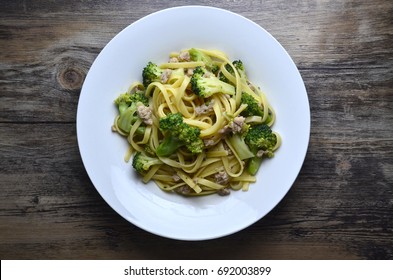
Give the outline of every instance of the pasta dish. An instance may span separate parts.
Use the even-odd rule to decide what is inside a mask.
[[[233,190],[248,190],[250,184],[256,182],[256,175],[263,160],[273,157],[281,142],[281,136],[272,129],[276,116],[266,97],[260,88],[248,79],[246,67],[241,60],[231,61],[222,51],[191,48],[171,53],[167,62],[158,65],[149,61],[141,74],[141,80],[131,84],[127,92],[120,94],[115,101],[118,112],[111,129],[127,139],[130,147],[125,156],[125,161],[132,161],[132,166],[145,183],[153,180],[162,190],[188,196],[195,196],[212,194],[227,195]]]

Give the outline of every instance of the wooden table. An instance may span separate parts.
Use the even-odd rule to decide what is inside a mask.
[[[280,41],[297,64],[307,88],[311,109],[312,125],[309,149],[301,172],[289,193],[271,213],[245,230],[223,238],[208,241],[192,242],[171,240],[150,234],[129,223],[112,210],[99,195],[88,177],[81,160],[76,139],[76,110],[82,84],[91,64],[108,41],[127,25],[152,12],[177,5],[187,5],[190,1],[80,1],[25,1],[3,0],[0,4],[0,170],[0,259],[304,259],[393,259],[393,2],[388,0],[364,1],[194,1],[193,4],[211,5],[227,9],[249,18],[262,26]]]

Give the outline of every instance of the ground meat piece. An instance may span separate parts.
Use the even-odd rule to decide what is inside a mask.
[[[179,57],[178,57],[180,61],[190,61],[191,58],[189,52],[187,51],[182,51],[181,53],[180,51]]]
[[[225,188],[218,190],[218,191],[217,193],[221,196],[225,196],[230,194],[230,192],[229,188]]]
[[[173,71],[169,69],[165,69],[161,75],[161,81],[162,83],[166,83],[168,80],[172,72]]]
[[[191,188],[188,186],[182,186],[178,188],[177,187],[176,192],[177,192],[181,194],[186,195],[191,193]]]
[[[150,108],[144,105],[141,105],[137,107],[137,113],[140,118],[141,118],[144,123],[148,125],[152,125],[153,123],[152,117],[152,112]]]
[[[245,121],[245,118],[241,116],[237,117],[235,117],[231,123],[229,125],[233,133],[237,133],[241,132]]]
[[[175,63],[179,62],[178,58],[176,57],[172,57],[169,59],[169,63]]]
[[[225,126],[221,129],[219,131],[220,134],[225,135],[229,134],[232,130],[231,129],[227,124],[226,126]]]
[[[204,141],[203,139],[205,147],[209,147],[214,145],[215,143],[215,141],[211,139],[205,139]]]
[[[214,101],[212,101],[208,104],[210,105],[203,104],[200,106],[195,107],[195,112],[197,116],[205,114],[213,111],[213,109]]]
[[[266,153],[268,153],[264,150],[259,150],[256,155],[257,157],[261,157]]]
[[[235,117],[230,123],[222,128],[219,132],[220,133],[224,135],[225,135],[231,132],[235,133],[239,133],[242,132],[243,127],[245,120],[245,118],[241,116],[237,117]]]
[[[175,182],[179,182],[181,180],[180,176],[179,176],[176,174],[175,173],[172,177]]]
[[[205,114],[206,110],[207,112],[208,106],[204,104],[203,105],[195,107],[195,112],[197,116],[204,114]]]
[[[191,76],[193,75],[194,69],[195,68],[188,68],[186,72],[186,75],[190,77]]]
[[[228,183],[230,178],[229,178],[228,174],[224,171],[220,171],[214,175],[216,182],[216,183],[224,185]]]

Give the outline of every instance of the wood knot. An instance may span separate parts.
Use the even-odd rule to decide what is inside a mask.
[[[34,204],[39,204],[40,201],[38,196],[34,196],[32,200],[30,201]]]
[[[58,82],[62,88],[66,89],[67,90],[77,90],[81,89],[85,76],[85,74],[83,70],[73,65],[71,66],[65,66],[61,68],[58,72],[57,77]]]

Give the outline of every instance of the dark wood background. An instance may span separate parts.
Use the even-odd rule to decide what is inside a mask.
[[[393,2],[389,0],[363,1],[332,1],[328,0],[300,1],[285,0],[275,1],[125,1],[115,0],[29,1],[1,0],[0,5],[0,183],[0,259],[293,259],[393,259]],[[295,61],[305,82],[310,102],[312,122],[310,145],[301,173],[287,196],[270,214],[247,229],[227,237],[203,242],[189,242],[172,240],[152,235],[127,222],[111,209],[98,194],[87,175],[80,157],[76,137],[76,110],[81,87],[91,64],[108,41],[121,30],[136,20],[152,12],[165,8],[189,4],[210,5],[227,9],[245,16],[259,24],[279,40]]]

